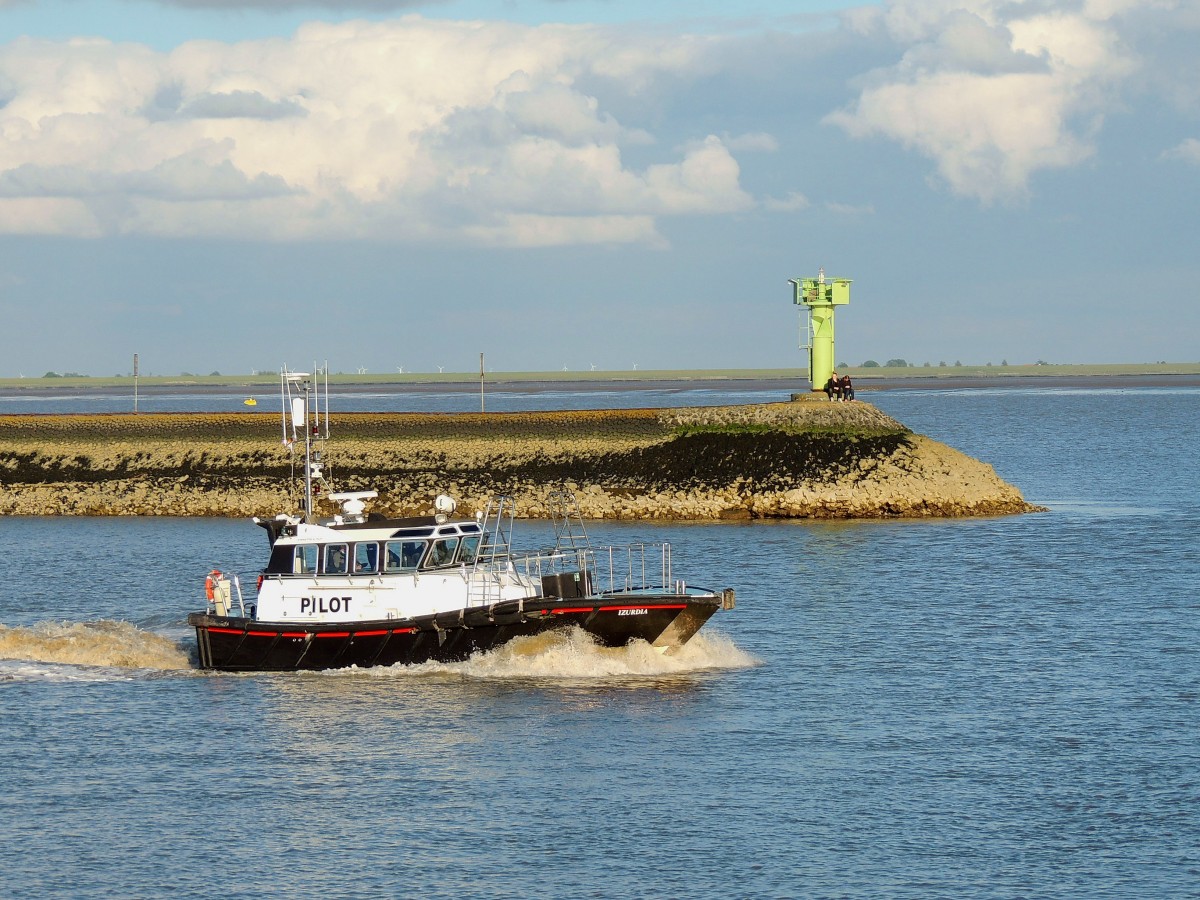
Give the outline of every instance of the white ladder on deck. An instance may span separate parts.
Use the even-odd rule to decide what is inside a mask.
[[[502,495],[489,500],[482,523],[480,544],[469,576],[468,603],[473,606],[490,604],[501,600],[501,588],[507,583],[507,572],[512,569],[508,564],[511,551],[511,534],[515,505],[513,497]]]

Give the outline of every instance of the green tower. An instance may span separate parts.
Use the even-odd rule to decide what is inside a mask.
[[[808,311],[807,343],[800,348],[809,350],[809,376],[813,390],[821,390],[834,370],[834,307],[849,304],[850,279],[826,279],[823,268],[820,268],[817,278],[802,278],[788,279],[794,288],[794,303],[806,307]]]

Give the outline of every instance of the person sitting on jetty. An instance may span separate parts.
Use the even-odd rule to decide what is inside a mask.
[[[840,392],[842,401],[854,401],[855,395],[851,377],[847,374],[840,379]]]
[[[829,400],[832,401],[840,399],[841,395],[841,382],[834,371],[826,383],[825,382],[824,390]]]

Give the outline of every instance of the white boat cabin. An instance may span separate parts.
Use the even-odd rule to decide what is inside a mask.
[[[426,519],[355,523],[338,527],[300,522],[260,522],[277,536],[259,588],[254,618],[263,621],[365,621],[409,618],[481,604],[541,595],[541,580],[517,573],[505,559],[480,559],[484,533],[479,522]]]

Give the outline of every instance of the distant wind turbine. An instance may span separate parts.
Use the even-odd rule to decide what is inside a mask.
[[[361,374],[366,374],[367,371],[366,367],[358,367],[357,372],[358,374],[363,375]]]
[[[402,366],[398,366],[397,369],[398,374],[404,374],[404,370]]]
[[[590,369],[591,371],[595,371],[597,367],[596,366],[594,363],[590,365]]]
[[[444,366],[438,366],[439,373],[443,373],[444,371]]]

